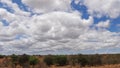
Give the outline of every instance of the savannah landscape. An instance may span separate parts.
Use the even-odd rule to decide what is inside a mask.
[[[120,68],[120,0],[0,0],[0,68]]]
[[[29,55],[25,54],[21,55],[17,55],[13,54],[14,55],[7,55],[9,56],[1,55],[0,56],[0,68],[120,68],[120,58],[119,60],[120,54],[102,54],[86,55],[79,54],[77,55]]]

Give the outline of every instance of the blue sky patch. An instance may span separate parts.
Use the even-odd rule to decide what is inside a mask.
[[[4,27],[5,26],[9,26],[9,22],[5,20],[1,20],[1,21]]]
[[[0,1],[0,8],[4,8],[5,9],[9,12],[14,13],[14,10],[6,4],[5,3],[1,3]]]

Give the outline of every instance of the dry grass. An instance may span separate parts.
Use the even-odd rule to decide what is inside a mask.
[[[88,68],[120,68],[120,64],[115,64],[113,65],[107,65],[94,67],[85,67]]]
[[[113,65],[107,65],[99,66],[87,67],[88,66],[84,67],[80,67],[79,65],[73,66],[67,65],[69,66],[52,66],[48,68],[120,68],[120,64],[115,64]]]

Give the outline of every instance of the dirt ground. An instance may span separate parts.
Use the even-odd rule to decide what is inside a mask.
[[[52,66],[48,68],[120,68],[120,64],[116,64],[114,65],[107,65],[99,66],[89,67],[85,66],[87,67],[80,67],[79,65],[75,66],[74,67],[69,65],[67,66],[60,67]]]
[[[113,65],[107,65],[101,66],[89,67],[85,66],[87,67],[80,67],[79,65],[75,66],[74,67],[69,65],[67,66],[57,66],[45,67],[40,67],[43,68],[120,68],[120,64],[117,64]],[[10,67],[0,67],[1,68],[12,68]],[[21,67],[16,67],[19,68],[23,68]],[[39,68],[38,66],[37,68]],[[35,66],[35,68],[36,68],[36,67]]]

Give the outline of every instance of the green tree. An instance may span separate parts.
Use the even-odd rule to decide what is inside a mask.
[[[34,68],[34,67],[37,63],[38,65],[39,59],[33,56],[31,56],[29,60],[30,64],[31,66],[32,64],[32,68]]]

